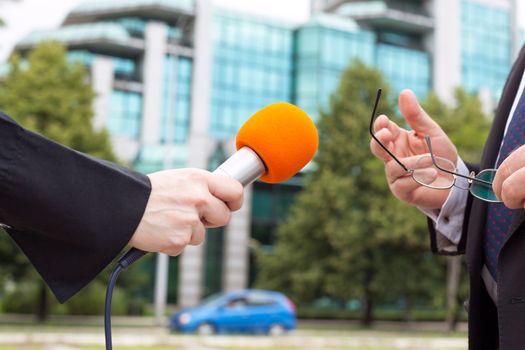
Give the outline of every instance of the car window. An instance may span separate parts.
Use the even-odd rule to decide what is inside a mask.
[[[225,297],[225,293],[216,293],[204,299],[201,303],[202,306],[211,306],[220,303]]]
[[[243,307],[247,305],[247,301],[246,298],[242,297],[240,298],[236,298],[229,300],[227,304],[226,305],[227,308],[234,308]]]
[[[248,296],[247,301],[247,305],[250,306],[259,306],[272,305],[278,303],[275,299],[268,295],[257,293],[253,293]]]

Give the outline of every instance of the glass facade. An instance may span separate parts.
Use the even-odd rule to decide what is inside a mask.
[[[137,80],[137,69],[135,60],[127,58],[113,57],[113,66],[115,77],[116,79],[133,80]]]
[[[72,62],[77,62],[82,64],[86,66],[87,67],[91,67],[93,61],[96,55],[88,51],[74,50],[70,50],[72,51],[68,51],[67,56],[69,61]]]
[[[187,58],[181,57],[177,58],[173,56],[167,55],[164,64],[163,89],[162,110],[161,121],[162,125],[161,130],[161,143],[169,143],[184,144],[187,140],[189,129],[189,124],[191,109],[191,89],[192,67],[192,60]],[[170,121],[174,125],[167,126]]]
[[[140,93],[120,90],[114,90],[111,97],[111,101],[110,110],[107,127],[111,135],[118,136],[122,136],[134,139],[138,138],[140,133],[142,109],[142,97]]]
[[[330,96],[338,86],[341,74],[353,59],[359,59],[368,64],[374,64],[375,34],[359,30],[352,30],[346,26],[339,26],[319,21],[312,21],[311,23],[298,29],[296,35],[296,70],[295,103],[302,108],[315,120],[320,107],[326,107]]]
[[[242,17],[225,13],[217,13],[215,18],[213,31],[214,35],[214,51],[210,134],[217,139],[224,139],[235,135],[239,128],[254,112],[271,103],[281,101],[291,101],[292,95],[292,41],[293,33],[292,29],[283,25],[275,24],[248,17]]]
[[[133,59],[114,56],[102,56],[104,57],[108,57],[112,60],[115,77],[115,79],[134,80],[138,80],[138,76],[137,65],[136,61]],[[98,56],[93,53],[88,51],[82,50],[72,50],[67,53],[69,62],[78,62],[84,64],[88,69],[92,66],[94,59]]]
[[[462,84],[469,92],[476,92],[482,88],[487,88],[497,97],[501,96],[502,89],[509,71],[511,62],[511,47],[510,24],[511,20],[509,11],[495,7],[466,0],[461,1],[461,40]]]
[[[278,225],[287,215],[292,205],[296,195],[302,188],[300,177],[295,177],[297,178],[281,184],[270,184],[259,182],[254,183],[252,206],[252,214],[251,237],[255,240],[265,249],[271,249],[275,242],[277,237],[277,229]],[[255,280],[257,274],[256,265],[250,262],[249,277],[249,285],[252,285]]]
[[[431,86],[431,68],[430,55],[426,52],[385,44],[378,44],[376,51],[376,65],[383,73],[388,82],[392,85],[394,92],[397,93],[406,88],[411,88],[418,97],[423,98],[428,94]]]

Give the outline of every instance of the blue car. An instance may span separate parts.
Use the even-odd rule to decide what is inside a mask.
[[[170,320],[171,329],[183,332],[196,332],[200,334],[229,333],[264,333],[272,335],[279,335],[296,328],[296,318],[295,305],[282,293],[271,291],[247,289],[239,291],[223,293],[212,296],[196,307],[184,309],[173,315]]]

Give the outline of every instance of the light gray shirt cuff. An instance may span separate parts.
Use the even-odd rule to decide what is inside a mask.
[[[433,210],[418,208],[434,222],[436,231],[442,237],[437,237],[438,249],[452,252],[458,250],[454,247],[458,245],[461,238],[464,215],[468,194],[469,185],[467,179],[457,176],[455,185],[451,190],[442,208]],[[458,157],[457,166],[457,172],[463,175],[468,175],[469,171],[462,159]]]

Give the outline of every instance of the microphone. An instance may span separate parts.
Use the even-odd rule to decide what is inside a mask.
[[[214,173],[223,173],[237,180],[245,187],[258,179],[268,183],[277,183],[287,180],[301,170],[314,156],[318,146],[318,135],[316,127],[308,115],[301,109],[289,103],[279,102],[267,106],[257,112],[248,119],[239,130],[236,139],[236,145],[237,151],[216,169]],[[120,259],[118,264],[123,268],[128,267],[147,253],[133,247]]]
[[[280,102],[272,104],[260,110],[250,117],[240,129],[236,138],[236,144],[237,152],[222,164],[215,172],[222,172],[239,181],[245,187],[259,178],[264,182],[273,183],[282,182],[299,172],[314,156],[318,146],[318,136],[316,127],[307,114],[299,108],[289,103]]]

